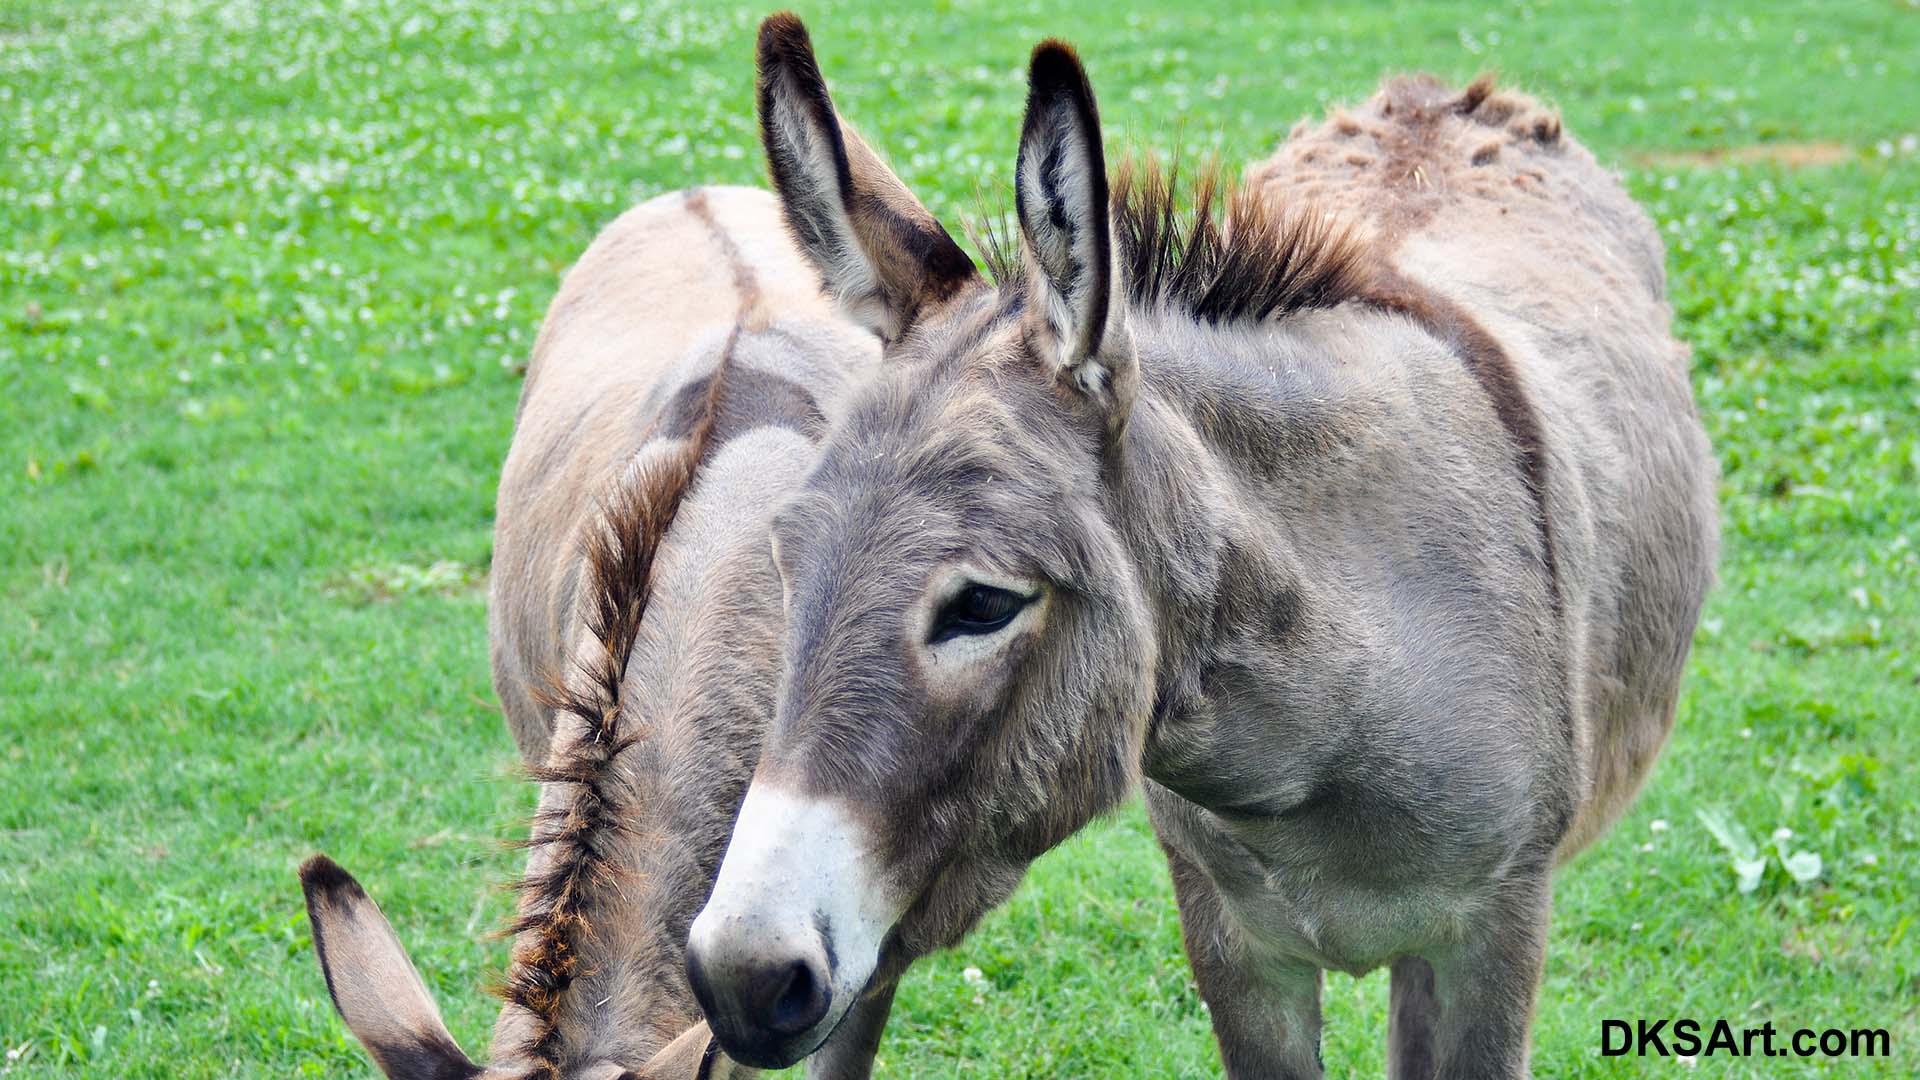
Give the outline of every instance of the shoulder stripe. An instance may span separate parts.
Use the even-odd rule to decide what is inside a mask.
[[[1514,447],[1517,466],[1534,502],[1544,568],[1556,611],[1563,603],[1549,505],[1546,450],[1542,426],[1512,361],[1496,338],[1459,304],[1444,295],[1393,270],[1380,271],[1364,299],[1375,306],[1407,316],[1451,348],[1459,356],[1485,394]]]

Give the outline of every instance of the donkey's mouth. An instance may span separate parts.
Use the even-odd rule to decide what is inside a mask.
[[[793,1036],[780,1036],[769,1031],[737,1030],[732,1025],[710,1021],[710,1026],[719,1045],[726,1055],[739,1063],[756,1069],[769,1070],[783,1069],[800,1062],[816,1052],[831,1036],[845,1014],[832,1025],[818,1032],[806,1032]]]
[[[824,948],[816,956],[777,962],[752,971],[731,973],[733,977],[717,979],[695,951],[688,951],[688,981],[715,1037],[730,1058],[757,1069],[785,1069],[816,1051],[835,1031],[848,1010],[836,998]]]

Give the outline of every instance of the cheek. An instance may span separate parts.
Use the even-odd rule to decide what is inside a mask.
[[[1036,645],[1031,635],[1019,635],[1017,639],[998,641],[989,649],[969,641],[966,648],[921,650],[911,693],[913,722],[903,726],[900,753],[911,761],[910,777],[899,778],[915,799],[930,800],[944,807],[939,813],[951,816],[953,799],[965,804],[977,800],[980,784],[992,784],[1009,755],[1008,730],[1017,711],[1008,704],[1020,696],[1022,661]]]
[[[1060,704],[1046,653],[1048,642],[1038,634],[1022,633],[997,648],[946,667],[935,692],[929,693],[925,749],[948,785],[968,786],[1004,783],[1009,769],[1019,773],[1036,765],[1034,740],[1047,741],[1048,708]]]
[[[1050,756],[1046,767],[1071,772],[1089,768],[1091,761],[1134,752],[1152,710],[1156,660],[1153,643],[1127,620],[1096,617],[1105,613],[1080,608],[1062,611],[1055,621],[1053,634],[1025,651],[1001,707],[1007,719],[1009,739],[1033,739],[1045,745]]]
[[[960,716],[977,716],[994,713],[1017,688],[1015,684],[1024,672],[1037,643],[1030,634],[1020,634],[1010,640],[955,639],[936,650],[923,650],[918,667],[927,699],[936,712]]]

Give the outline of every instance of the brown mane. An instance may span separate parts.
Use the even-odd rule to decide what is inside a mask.
[[[599,647],[597,655],[573,658],[581,679],[571,681],[551,673],[540,694],[543,705],[578,718],[586,730],[573,744],[557,748],[549,762],[528,768],[532,779],[542,784],[572,784],[572,798],[537,814],[525,845],[550,850],[551,863],[543,872],[530,872],[513,886],[521,892],[519,914],[503,931],[518,939],[500,996],[525,1010],[535,1021],[525,1051],[537,1076],[559,1076],[560,1009],[565,991],[583,975],[580,942],[590,930],[588,905],[597,887],[612,882],[622,873],[612,860],[607,837],[631,830],[634,819],[611,784],[617,756],[647,733],[646,726],[627,714],[620,695],[629,657],[650,600],[652,565],[712,439],[738,323],[707,386],[699,420],[681,443],[667,453],[643,458],[615,484],[600,525],[585,541],[593,599],[587,623]]]
[[[1190,183],[1190,208],[1184,209],[1179,163],[1164,169],[1155,157],[1129,157],[1117,168],[1110,185],[1115,247],[1129,301],[1138,306],[1177,309],[1203,322],[1256,321],[1363,297],[1374,276],[1372,250],[1353,229],[1324,213],[1289,208],[1227,177],[1216,161],[1201,168]],[[988,221],[968,231],[994,278],[1005,286],[1023,282],[1026,273],[1017,232]]]

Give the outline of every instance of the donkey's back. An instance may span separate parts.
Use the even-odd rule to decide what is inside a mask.
[[[499,492],[491,615],[494,681],[517,742],[543,782],[507,1002],[495,1034],[496,1057],[540,1056],[542,1041],[563,1040],[565,1052],[592,1060],[641,1061],[700,1017],[686,983],[683,954],[687,927],[708,892],[771,715],[781,606],[767,542],[771,512],[812,466],[827,417],[878,358],[877,341],[836,314],[792,244],[777,204],[765,191],[700,187],[643,203],[606,229],[567,276],[537,339]],[[620,884],[594,891],[568,884],[580,877]]]
[[[581,541],[600,516],[610,483],[650,440],[681,438],[721,355],[731,347],[744,374],[730,381],[725,403],[737,427],[820,419],[820,410],[878,350],[870,340],[839,317],[818,290],[817,277],[788,240],[777,202],[766,192],[748,188],[708,187],[664,195],[632,208],[605,229],[568,273],[536,340],[498,493],[489,611],[494,683],[518,745],[529,763],[545,760],[553,717],[535,697],[542,679],[562,669],[566,650],[577,644],[585,589]],[[715,482],[703,496],[708,502],[752,497]],[[696,548],[714,539],[706,537],[676,545]]]
[[[1716,470],[1690,396],[1686,346],[1670,337],[1662,245],[1654,224],[1584,146],[1563,133],[1558,116],[1525,95],[1494,90],[1488,78],[1455,92],[1424,76],[1391,80],[1365,105],[1298,128],[1249,178],[1283,201],[1320,203],[1368,225],[1394,276],[1450,309],[1437,313],[1465,339],[1480,330],[1516,401],[1532,419],[1533,467],[1567,640],[1563,645],[1582,800],[1559,852],[1567,857],[1604,831],[1630,801],[1671,729],[1682,671],[1717,549]]]

